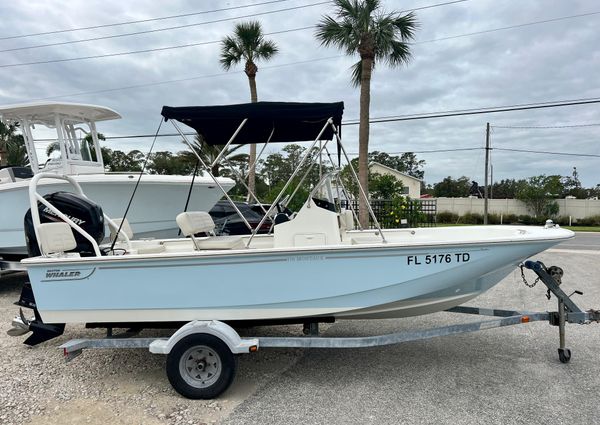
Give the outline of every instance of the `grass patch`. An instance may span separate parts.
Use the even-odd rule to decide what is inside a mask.
[[[574,231],[587,232],[600,232],[600,226],[561,226],[563,227],[570,230]]]

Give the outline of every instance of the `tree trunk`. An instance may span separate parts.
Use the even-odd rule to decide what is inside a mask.
[[[8,150],[3,148],[4,145],[3,142],[0,142],[0,166],[4,166],[8,165]]]
[[[246,73],[248,77],[249,81],[251,96],[251,102],[256,104],[257,100],[256,75],[257,69],[256,65],[252,63],[250,67],[248,63],[246,66]],[[249,191],[256,195],[256,175],[255,173],[256,167],[249,170],[248,179],[248,183]],[[250,144],[249,162],[249,166],[255,163],[256,159],[256,144]],[[252,199],[248,193],[248,200]]]
[[[370,84],[373,59],[369,57],[362,57],[361,62],[362,72],[361,76],[360,97],[360,113],[359,136],[359,181],[367,196],[369,192],[368,183],[368,177],[369,173],[368,164],[369,123],[370,115]],[[367,206],[368,201],[359,192],[359,220],[363,229],[369,228],[369,212]]]

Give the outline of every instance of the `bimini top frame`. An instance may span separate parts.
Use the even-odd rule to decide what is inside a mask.
[[[341,143],[341,124],[344,102],[327,103],[257,102],[253,103],[222,106],[208,106],[174,107],[164,106],[161,113],[165,120],[170,120],[185,142],[194,153],[204,169],[221,189],[224,195],[252,233],[248,241],[247,246],[281,200],[284,194],[309,158],[320,156],[326,149],[328,142],[335,139],[339,153],[341,151],[352,169],[352,175],[364,197],[365,193]],[[231,144],[241,145],[265,143],[265,147],[261,148],[261,155],[268,143],[285,143],[306,141],[313,140],[309,149],[307,149],[288,180],[257,227],[253,229],[230,197],[211,173],[211,169],[222,160],[228,161],[222,155]],[[207,164],[198,153],[196,149],[181,130],[175,121],[185,124],[195,129],[208,146],[225,145],[212,164]],[[368,205],[369,212],[384,242],[385,238],[370,205]],[[256,195],[248,190],[251,198],[261,205]],[[302,178],[301,183],[309,172],[307,170]],[[248,189],[243,179],[239,180]],[[308,169],[315,164],[313,160]],[[316,144],[320,145],[315,153]],[[256,162],[249,166],[254,167]]]

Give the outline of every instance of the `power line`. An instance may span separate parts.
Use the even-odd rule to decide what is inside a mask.
[[[85,30],[119,26],[157,21],[171,19],[194,16],[205,14],[234,10],[288,1],[290,0],[272,0],[264,2],[230,7],[211,10],[159,17],[137,20],[128,21],[91,26],[66,29],[12,36],[0,37],[0,40],[5,40],[23,38],[37,36],[80,31]],[[470,0],[456,0],[404,10],[402,12],[416,11],[421,10],[469,1]]]
[[[370,120],[370,123],[374,123],[394,122],[415,120],[450,117],[457,116],[464,116],[481,114],[505,112],[538,109],[560,107],[600,103],[600,98],[584,98],[572,100],[549,102],[543,102],[527,104],[502,106],[498,107],[490,107],[478,109],[468,109],[464,110],[448,111],[400,116],[395,117],[377,118]],[[359,125],[358,119],[343,123],[346,125]]]
[[[492,128],[507,129],[555,129],[576,128],[580,128],[600,126],[600,123],[591,123],[587,124],[583,124],[561,125],[549,125],[527,126],[511,126],[493,125]]]
[[[57,30],[52,31],[10,36],[0,37],[0,40],[5,40],[23,38],[43,35],[47,35],[85,30],[119,26],[133,24],[150,22],[192,16],[240,9],[264,5],[289,1],[290,0],[273,0],[265,2],[243,5],[197,12],[188,13],[168,16],[144,19],[97,25],[91,26]]]
[[[176,49],[194,47],[211,44],[219,43],[220,40],[210,41],[163,47],[161,48],[154,48],[139,50],[87,56],[71,58],[46,60],[20,63],[6,64],[0,65],[0,69],[5,68],[10,68],[24,66],[37,65],[66,62],[122,56],[136,54],[164,51]],[[413,44],[419,44],[446,40],[454,38],[463,37],[489,32],[522,27],[527,25],[531,25],[584,16],[596,14],[600,12],[592,12],[588,14],[574,15],[566,17],[555,18],[550,20],[540,21],[508,27],[500,28],[472,33],[457,35],[438,39],[412,43]],[[270,35],[303,30],[314,28],[314,26],[303,27],[268,33],[265,35]],[[327,2],[317,3],[314,5],[327,3]],[[439,5],[444,5],[449,3],[443,3]]]
[[[251,14],[195,23],[169,27],[134,32],[112,35],[95,37],[91,38],[51,43],[31,46],[20,47],[0,50],[0,53],[27,50],[39,48],[50,47],[87,42],[126,37],[137,35],[147,34],[167,31],[205,25],[253,17],[306,8],[331,3],[327,0],[316,3],[298,6]],[[314,26],[301,28],[303,29],[314,28]]]
[[[499,148],[495,147],[489,149],[501,151],[527,153],[553,155],[559,155],[579,157],[587,157],[600,158],[600,154],[593,154],[561,152],[531,150],[507,148]],[[386,152],[391,155],[400,155],[408,153],[420,154],[435,153],[461,152],[464,151],[482,151],[486,149],[483,147],[470,147],[466,148],[435,149],[427,150],[415,150],[391,152]],[[152,134],[145,134],[143,135],[111,136],[104,138],[107,140],[131,139],[148,138],[152,138],[156,136]],[[178,133],[159,134],[157,137],[180,137],[182,136]],[[348,152],[348,156],[358,156],[358,152]],[[190,136],[195,136],[196,132],[188,132],[183,135]],[[52,141],[55,139],[36,139],[36,141]],[[339,154],[334,152],[330,154],[335,156]]]
[[[600,158],[600,154],[588,154],[582,153],[580,154],[565,152],[542,151],[507,148],[499,148],[495,147],[489,149],[501,151],[526,153],[569,156],[580,157],[587,157]],[[470,147],[466,148],[437,149],[425,150],[415,150],[391,152],[386,152],[391,155],[400,155],[408,153],[420,154],[435,153],[442,153],[468,151],[482,151],[486,149],[483,147]],[[161,137],[181,137],[181,134],[177,133],[169,133],[157,135],[151,134],[116,136],[111,136],[105,137],[105,140],[114,140],[133,139]],[[55,141],[55,139],[36,139],[35,142],[48,142]],[[194,136],[198,133],[192,132],[184,132],[184,136]],[[348,152],[348,156],[358,156],[358,152]],[[337,156],[338,154],[332,151],[331,155]]]
[[[430,5],[404,10],[400,11],[400,13],[410,12],[415,11],[428,9],[437,7],[442,6],[448,5],[465,2],[470,0],[456,0],[454,1],[449,1],[447,2]]]
[[[591,157],[600,158],[600,155],[596,154],[580,154],[564,152],[539,151],[531,150],[520,149],[504,148],[497,148],[497,147],[493,150],[506,151],[515,152],[530,153],[543,154],[556,155],[560,155],[580,157]]]
[[[170,50],[182,48],[194,47],[220,43],[222,40],[214,40],[209,41],[173,46],[169,46],[161,48],[154,48],[141,50],[106,54],[72,58],[58,59],[25,63],[10,64],[0,65],[0,68],[8,68],[32,65],[48,64],[53,63],[67,62],[92,59],[121,56],[136,54]],[[313,28],[315,26],[311,26],[307,27],[303,27],[266,33],[264,35],[272,35],[285,33]]]
[[[374,124],[397,121],[402,121],[428,119],[453,116],[492,113],[514,111],[533,109],[548,108],[579,105],[600,103],[600,98],[579,98],[581,99],[549,101],[534,103],[529,103],[495,107],[485,107],[477,110],[473,109],[456,110],[409,115],[399,116],[395,118],[387,117],[383,118],[373,118],[368,122]],[[134,135],[130,136],[116,136],[110,137],[114,139],[154,137],[154,135]],[[352,120],[342,122],[343,125],[356,125],[359,121]],[[177,133],[164,135],[165,137],[176,136]],[[456,148],[471,150],[476,148]],[[492,148],[496,150],[501,148]]]
[[[179,82],[183,82],[201,79],[219,77],[244,73],[244,71],[232,71],[220,73],[203,75],[185,78],[147,83],[100,90],[74,93],[62,95],[28,99],[28,102],[54,99],[77,96],[96,94],[139,88],[168,84]],[[275,65],[270,65],[262,66],[261,70],[278,68],[328,60],[345,56],[346,55],[337,55],[335,56],[331,56],[318,58]]]
[[[47,64],[54,63],[75,61],[91,59],[95,59],[136,54],[170,50],[182,48],[194,47],[220,43],[222,40],[214,40],[209,41],[173,46],[169,46],[161,48],[155,48],[133,51],[106,54],[72,58],[58,59],[25,63],[23,63],[0,65],[0,68],[7,68],[31,65]],[[303,27],[265,33],[265,35],[273,35],[297,31],[314,28],[314,26],[309,26]]]
[[[489,33],[511,29],[519,28],[541,24],[583,17],[600,14],[600,11],[592,12],[574,15],[549,19],[526,23],[480,31],[458,35],[445,37],[429,40],[413,42],[409,44],[422,44],[434,42],[454,39],[464,37]]]

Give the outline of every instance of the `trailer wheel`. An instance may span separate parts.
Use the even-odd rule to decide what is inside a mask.
[[[176,343],[167,357],[166,370],[169,381],[175,390],[185,397],[192,399],[209,399],[217,397],[230,386],[235,376],[237,365],[237,358],[223,341],[214,336],[206,334],[194,334],[186,337]]]
[[[571,353],[570,349],[567,348],[563,349],[559,348],[558,350],[559,358],[560,362],[563,363],[569,363],[569,362],[571,358]]]

